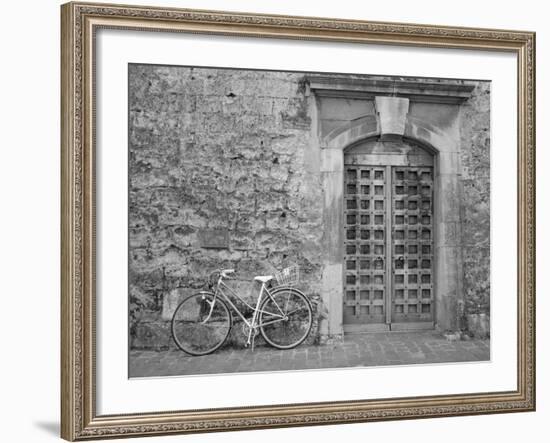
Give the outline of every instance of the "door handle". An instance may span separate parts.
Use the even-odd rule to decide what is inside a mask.
[[[404,257],[402,256],[400,256],[396,258],[394,266],[394,269],[404,269]]]

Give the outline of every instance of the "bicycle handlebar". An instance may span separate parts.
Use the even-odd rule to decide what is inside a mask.
[[[229,274],[231,274],[235,273],[235,269],[225,269],[221,270],[216,270],[210,273],[209,277],[208,278],[208,284],[211,289],[215,286],[219,278],[229,278]]]

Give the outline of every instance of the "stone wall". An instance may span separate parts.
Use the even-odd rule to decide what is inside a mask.
[[[317,340],[320,321],[325,318],[327,307],[320,301],[323,267],[323,223],[324,197],[322,192],[318,148],[318,125],[314,100],[307,92],[306,76],[302,73],[135,65],[129,65],[129,250],[130,334],[133,348],[172,347],[168,321],[178,300],[204,286],[208,273],[217,268],[236,268],[240,272],[233,284],[243,296],[250,297],[259,289],[249,282],[254,275],[270,273],[292,263],[299,263],[302,273],[301,287],[313,303],[315,314],[314,330],[309,341]],[[472,314],[489,311],[489,100],[488,83],[479,83],[461,114],[462,213],[465,313]],[[334,101],[334,122],[373,112],[372,102],[347,100],[343,106]],[[233,341],[243,340],[237,326]]]
[[[300,264],[304,288],[316,307],[321,272],[318,257],[320,253],[322,232],[322,200],[318,177],[309,173],[306,161],[311,125],[302,74],[255,71],[220,70],[139,65],[129,67],[130,89],[130,190],[129,195],[131,331],[135,346],[146,347],[153,343],[160,347],[171,345],[166,322],[172,313],[162,305],[174,303],[169,297],[180,297],[202,287],[209,273],[216,268],[236,268],[239,272],[234,284],[244,296],[259,290],[248,282],[253,276],[268,273],[292,263]],[[217,248],[204,248],[212,232],[225,232],[230,241]],[[171,295],[172,288],[182,288]]]
[[[464,312],[466,316],[467,326],[474,335],[481,336],[488,335],[488,319],[490,315],[490,82],[478,82],[471,97],[461,108],[461,148],[460,157],[462,173],[461,184],[462,191],[461,206],[463,253],[463,270]]]

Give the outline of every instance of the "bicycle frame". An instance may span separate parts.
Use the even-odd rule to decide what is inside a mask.
[[[218,295],[235,311],[235,313],[239,316],[249,329],[247,345],[253,344],[253,335],[256,328],[267,325],[286,320],[288,316],[284,314],[267,287],[263,282],[258,295],[255,308],[240,296],[229,286],[224,282],[223,278],[220,274],[214,293],[214,298],[210,306],[210,311],[204,322],[208,321],[215,305]],[[227,291],[231,295],[236,298],[254,312],[251,321],[247,320],[245,316],[231,299],[228,294],[223,291]],[[260,309],[260,306],[264,298],[264,293],[270,298],[279,312],[278,314]],[[275,317],[275,319],[259,324],[258,321],[260,313],[265,313]]]

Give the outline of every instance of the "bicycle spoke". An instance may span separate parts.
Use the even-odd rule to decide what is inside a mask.
[[[305,307],[302,307],[298,308],[286,314],[288,316],[289,316],[296,312],[302,311],[306,311],[307,309]]]
[[[284,316],[284,314],[279,314],[270,312],[263,309],[262,310],[261,308],[260,313],[264,315],[268,315],[280,318],[283,318]]]
[[[266,321],[262,321],[260,325],[258,325],[264,327],[278,322],[283,322],[285,321],[284,318],[277,318],[277,319]]]

